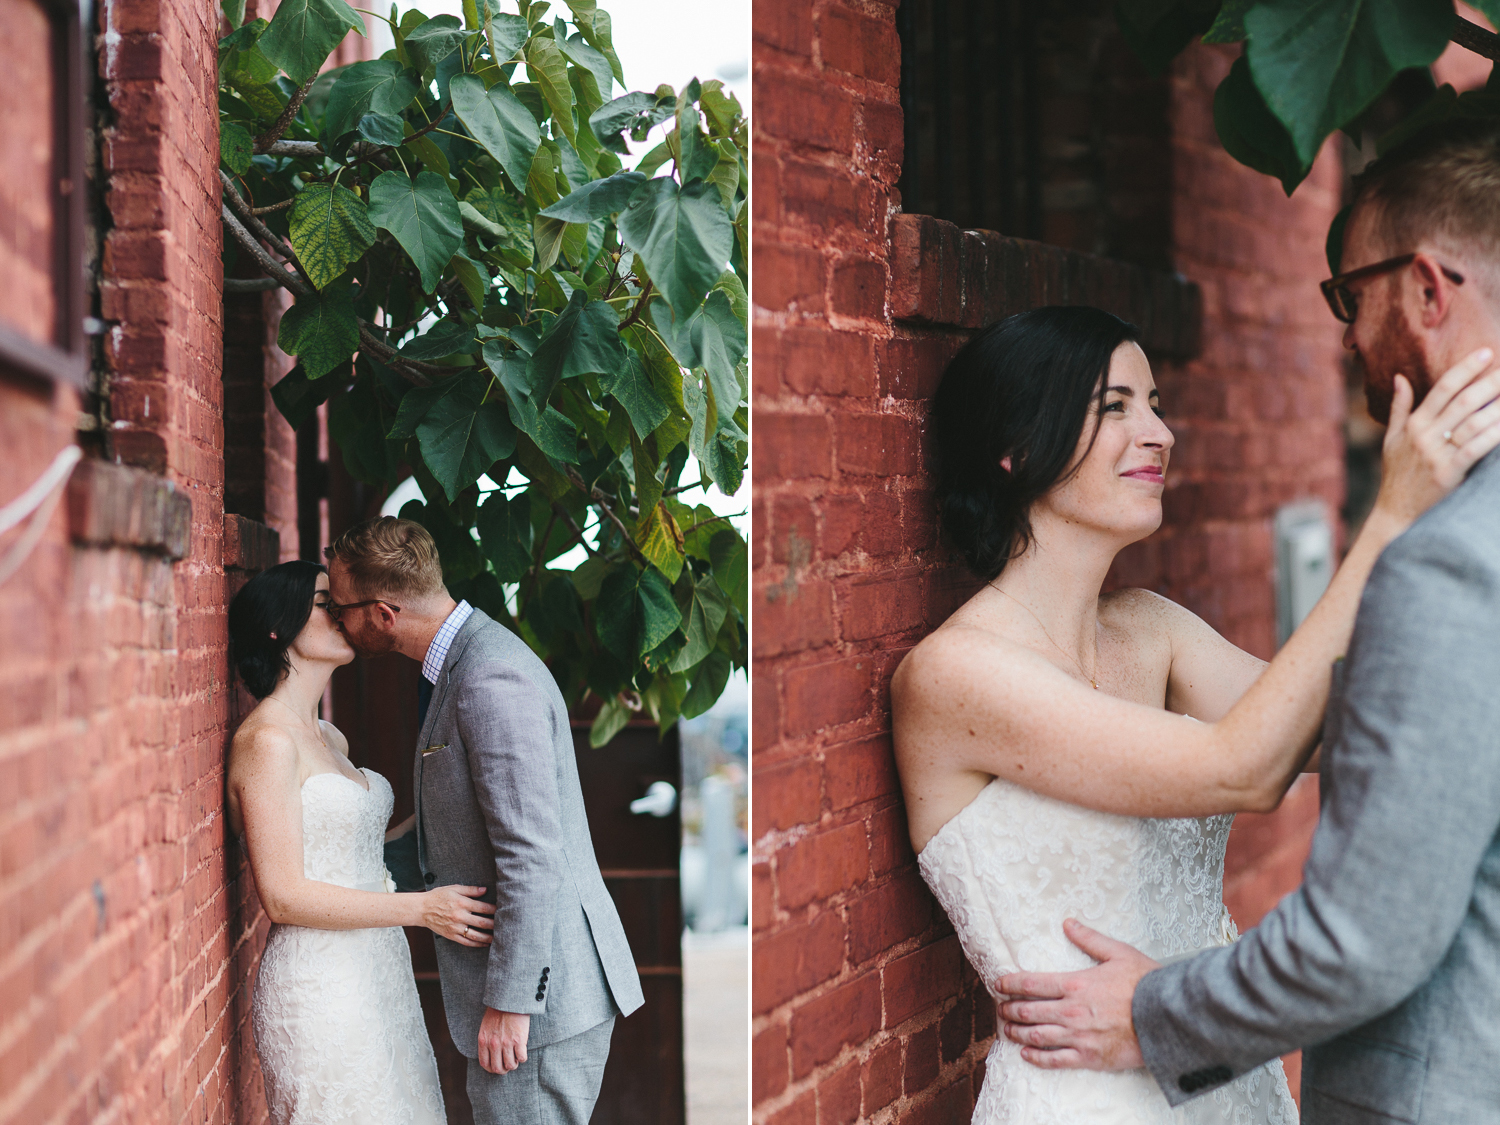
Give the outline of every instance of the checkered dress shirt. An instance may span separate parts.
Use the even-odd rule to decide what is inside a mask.
[[[466,601],[460,601],[441,626],[430,645],[422,665],[422,676],[430,683],[435,685],[444,664],[450,645],[473,611],[473,607]]]

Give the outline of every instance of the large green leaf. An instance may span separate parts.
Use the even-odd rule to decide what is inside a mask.
[[[470,205],[483,217],[503,230],[509,241],[529,261],[533,255],[533,242],[532,225],[521,200],[507,193],[501,188],[481,188],[471,189],[464,198],[464,202]]]
[[[1230,43],[1243,41],[1247,35],[1244,24],[1244,16],[1257,0],[1224,0],[1210,28],[1203,36],[1203,43]]]
[[[363,115],[395,116],[402,112],[421,89],[420,83],[393,58],[354,63],[342,70],[330,91],[324,117],[322,135],[326,145],[356,129]]]
[[[1123,36],[1152,74],[1163,74],[1173,58],[1194,39],[1210,29],[1219,6],[1219,0],[1120,0],[1115,6],[1117,19]]]
[[[748,339],[745,327],[732,307],[728,294],[722,288],[715,288],[681,328],[676,329],[663,317],[655,317],[676,358],[687,368],[704,368],[713,387],[716,406],[721,414],[732,414],[741,400],[742,392],[736,370],[747,353]]]
[[[542,211],[542,215],[572,223],[586,223],[623,211],[634,193],[647,179],[644,175],[630,170],[601,179],[589,181],[574,189],[572,193]]]
[[[226,122],[221,125],[220,134],[220,149],[221,163],[237,175],[243,175],[249,170],[253,153],[253,139],[248,130],[236,122]]]
[[[748,617],[748,555],[745,540],[732,528],[724,528],[714,534],[710,542],[710,554],[714,576],[719,585],[744,617]]]
[[[509,583],[518,582],[532,566],[531,554],[533,531],[529,516],[529,505],[524,496],[509,501],[502,490],[489,493],[478,513],[476,523],[483,549],[498,580]]]
[[[609,61],[614,78],[619,82],[624,83],[622,66],[612,43],[612,22],[608,12],[598,10],[596,0],[566,0],[574,16],[574,21],[587,42],[600,51]]]
[[[499,84],[486,90],[483,81],[474,75],[456,75],[449,86],[454,112],[473,136],[503,168],[519,192],[525,190],[531,165],[540,144],[540,131],[531,113],[507,86]]]
[[[297,357],[309,378],[317,379],[342,366],[347,367],[359,345],[359,332],[353,306],[352,290],[347,284],[301,297],[282,314],[277,341],[282,350]]]
[[[327,421],[329,438],[342,454],[348,473],[356,479],[376,484],[388,482],[394,473],[395,461],[390,445],[384,438],[383,410],[373,377],[366,374],[361,376],[347,392],[333,396],[329,403]]]
[[[638,355],[632,351],[627,354],[625,363],[613,374],[601,374],[599,381],[602,390],[617,399],[627,412],[633,429],[642,438],[649,436],[672,414],[670,408],[657,392],[645,370]]]
[[[1435,0],[1260,0],[1243,17],[1249,40],[1247,55],[1251,74],[1267,105],[1290,133],[1299,159],[1310,165],[1326,137],[1358,116],[1380,95],[1399,70],[1430,65],[1446,47],[1454,18],[1451,4]]]
[[[502,63],[512,60],[524,46],[529,34],[529,29],[523,17],[506,13],[495,13],[492,17],[491,30],[493,34],[496,61]]]
[[[602,645],[632,667],[670,636],[682,624],[682,617],[666,579],[653,567],[641,569],[627,564],[604,578],[595,605],[596,632]]]
[[[602,53],[589,44],[581,34],[566,39],[558,38],[555,43],[567,60],[591,76],[597,89],[598,99],[596,104],[607,102],[611,99],[613,75],[610,62]]]
[[[417,70],[425,73],[452,54],[467,36],[457,16],[442,14],[429,19],[413,28],[405,37],[403,43]]]
[[[302,366],[298,364],[271,388],[271,396],[279,410],[294,430],[298,430],[316,414],[317,408],[341,388],[339,379],[309,380]]]
[[[680,716],[684,719],[691,719],[706,712],[722,694],[733,668],[732,659],[722,651],[711,652],[700,667],[680,705]]]
[[[532,390],[531,399],[539,407],[548,400],[554,387],[562,379],[589,374],[612,375],[624,366],[627,353],[618,333],[618,313],[604,301],[590,301],[584,291],[576,290],[566,308],[547,330],[528,363],[528,375]]]
[[[298,194],[289,222],[291,243],[312,284],[320,290],[336,279],[374,243],[377,231],[368,218],[366,204],[348,189],[330,183],[311,183]]]
[[[351,29],[364,35],[364,24],[358,13],[343,0],[282,0],[264,33],[259,37],[259,47],[264,56],[278,66],[300,87],[314,77],[328,56]]]
[[[430,171],[420,171],[414,181],[403,172],[391,170],[379,175],[370,186],[369,218],[376,226],[389,231],[417,265],[424,290],[431,294],[441,279],[441,274],[463,242],[462,224],[457,202],[442,177]]]
[[[394,439],[416,436],[423,460],[451,502],[497,462],[515,451],[516,435],[502,401],[484,401],[491,381],[490,375],[471,370],[429,387],[413,389],[403,398],[390,434]]]
[[[1242,164],[1279,179],[1289,196],[1310,170],[1312,162],[1299,159],[1293,140],[1280,120],[1269,110],[1252,80],[1247,60],[1242,56],[1237,59],[1215,93],[1214,104],[1215,127],[1226,151]]]
[[[685,672],[694,667],[712,651],[730,606],[712,575],[704,575],[694,582],[681,584],[678,604],[687,641],[669,665],[670,671]]]
[[[556,122],[570,141],[576,136],[576,128],[572,107],[572,93],[567,74],[567,62],[554,39],[536,35],[526,46],[526,61],[528,73],[540,90]]]
[[[675,320],[684,320],[696,309],[727,265],[733,246],[733,228],[715,185],[700,181],[680,190],[672,179],[663,176],[641,186],[617,221],[623,243],[641,257],[654,284],[670,304]]]

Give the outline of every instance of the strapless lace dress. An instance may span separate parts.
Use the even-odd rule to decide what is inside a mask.
[[[434,1056],[421,1011],[406,938],[400,927],[332,930],[273,924],[257,975],[251,1016],[272,1121],[277,1125],[371,1125],[442,1125],[446,1121]],[[393,793],[385,777],[363,769],[369,791],[344,774],[314,774],[302,786],[304,873],[309,879],[367,891],[389,892],[383,856],[384,835],[393,807]]]
[[[1222,901],[1223,858],[1232,815],[1195,819],[1143,819],[1103,814],[1045,797],[997,778],[928,841],[918,859],[921,873],[951,920],[970,962],[989,985],[1010,971],[1065,971],[1086,968],[1094,962],[1063,935],[1062,921],[1070,916],[1161,961],[1234,941],[1239,936]],[[1298,1114],[1278,1059],[1173,1111],[1147,1071],[1106,1072],[1041,1070],[1023,1061],[1019,1046],[999,1034],[988,1055],[984,1082],[972,1119],[978,1125],[1209,1125],[1296,1125]]]

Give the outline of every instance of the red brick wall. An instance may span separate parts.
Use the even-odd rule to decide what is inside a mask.
[[[907,218],[895,223],[902,140],[893,5],[817,1],[757,5],[755,18],[754,413],[754,1102],[758,1122],[957,1121],[969,1114],[993,1024],[989,1002],[915,870],[890,755],[886,684],[898,657],[972,591],[972,582],[938,544],[920,421],[942,367],[971,327],[1046,300],[1085,301],[1147,313],[1157,372],[1179,440],[1164,532],[1122,557],[1115,580],[1158,589],[1200,613],[1237,643],[1268,657],[1274,644],[1270,519],[1280,502],[1312,494],[1337,507],[1342,487],[1337,327],[1313,295],[1327,224],[1336,207],[1337,169],[1325,159],[1294,201],[1220,152],[1211,127],[1211,94],[1231,55],[1198,49],[1173,74],[1170,98],[1171,158],[1165,165],[1174,266],[1202,287],[1201,355],[1173,362],[1188,332],[1167,322],[1189,316],[1169,278],[1107,270],[1068,255]],[[1280,815],[1240,823],[1233,841],[1230,901],[1242,923],[1252,922],[1296,881],[1316,805],[1316,792],[1299,791]]]

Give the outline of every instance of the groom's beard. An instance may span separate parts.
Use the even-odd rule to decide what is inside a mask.
[[[1404,375],[1412,385],[1414,396],[1413,407],[1420,404],[1433,382],[1420,342],[1398,310],[1392,309],[1381,326],[1368,356],[1363,352],[1356,353],[1365,372],[1365,390],[1368,410],[1372,418],[1382,426],[1388,425],[1396,374]]]
[[[384,655],[394,650],[396,643],[394,635],[372,628],[352,629],[347,626],[343,629],[345,637],[358,656],[365,658],[371,658]]]

